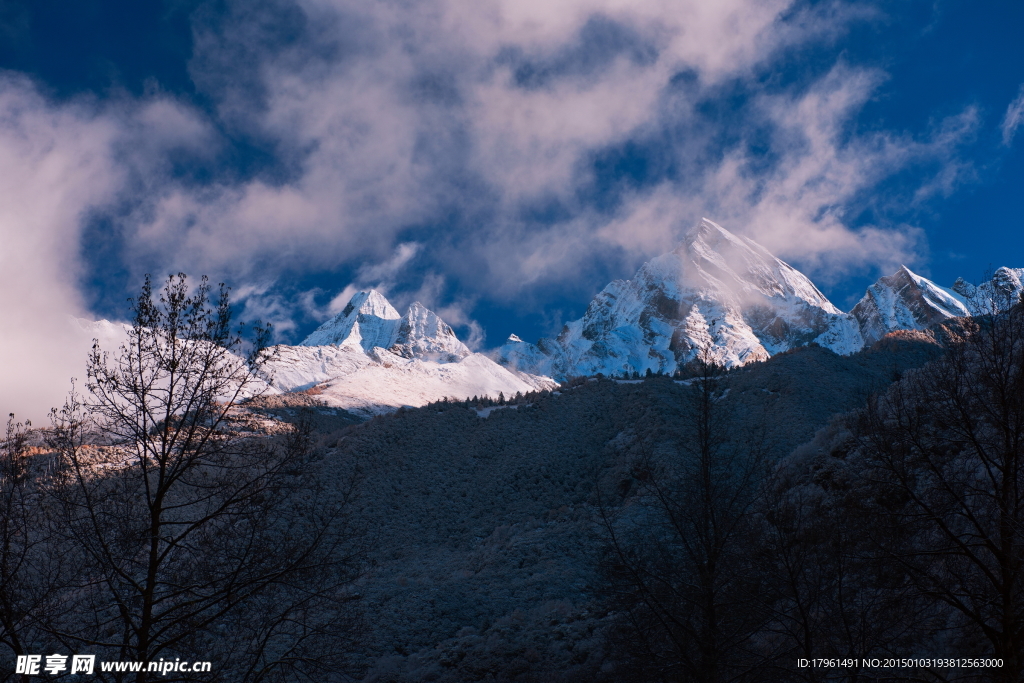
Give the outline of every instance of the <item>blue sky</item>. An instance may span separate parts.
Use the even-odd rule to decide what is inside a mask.
[[[205,274],[233,285],[242,317],[272,320],[282,341],[298,341],[360,288],[380,286],[399,307],[419,298],[480,348],[498,345],[512,332],[530,340],[554,332],[611,279],[630,277],[642,262],[672,247],[703,215],[758,241],[808,274],[839,307],[849,309],[872,280],[903,263],[947,286],[959,275],[977,281],[990,266],[1024,266],[1024,47],[1024,2],[805,2],[785,0],[566,0],[557,4],[527,0],[308,0],[0,1],[0,230],[3,236],[4,352],[59,356],[60,316],[124,318],[126,300],[147,272]],[[21,384],[8,372],[4,393]]]

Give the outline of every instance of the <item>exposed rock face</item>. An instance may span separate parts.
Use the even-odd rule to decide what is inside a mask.
[[[983,315],[1007,309],[1019,302],[1024,291],[1024,268],[1016,268],[1001,267],[994,272],[991,279],[976,286],[967,282],[962,278],[958,278],[952,286],[952,290],[964,298],[967,309],[974,315]]]
[[[513,337],[497,351],[499,362],[526,371],[561,378],[572,375],[612,374],[653,371],[671,372],[694,357],[700,348],[709,347],[716,358],[727,366],[743,365],[813,341],[841,353],[851,353],[863,345],[857,321],[833,306],[803,274],[780,260],[752,240],[734,235],[706,218],[685,239],[680,247],[645,264],[632,280],[612,282],[596,296],[581,319],[567,324],[555,340],[543,339],[532,345]]]
[[[922,330],[950,318],[971,315],[963,297],[954,292],[938,286],[933,282],[910,271],[906,266],[902,266],[895,274],[881,278],[869,287],[865,295],[850,312],[858,322],[865,344],[874,343],[890,332],[898,330]]]

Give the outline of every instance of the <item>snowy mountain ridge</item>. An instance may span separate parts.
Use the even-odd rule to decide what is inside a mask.
[[[706,218],[686,236],[679,247],[644,264],[630,280],[614,280],[593,298],[582,318],[566,324],[556,338],[529,343],[512,333],[504,345],[487,355],[472,352],[440,317],[416,301],[403,315],[376,289],[356,293],[341,312],[318,327],[297,346],[277,345],[263,375],[270,393],[307,392],[328,404],[365,415],[391,411],[402,406],[419,406],[446,397],[493,396],[553,388],[565,377],[675,371],[706,348],[719,363],[733,368],[812,343],[847,356],[898,330],[922,330],[950,318],[1005,310],[1024,293],[1024,269],[999,268],[990,280],[974,286],[959,278],[948,290],[902,266],[896,273],[878,279],[848,314],[835,307],[807,277],[751,239],[735,235]],[[73,334],[99,338],[112,350],[124,336],[124,325],[76,320]]]
[[[512,338],[496,352],[499,362],[507,366],[560,378],[571,375],[671,372],[694,358],[700,349],[708,346],[718,361],[728,366],[743,365],[813,341],[845,355],[864,346],[857,320],[835,307],[807,277],[750,239],[737,236],[706,218],[685,237],[680,247],[643,265],[632,280],[612,282],[594,298],[582,319],[568,323],[556,339],[530,344]]]
[[[989,280],[976,286],[967,282],[962,278],[957,278],[952,287],[952,291],[959,295],[972,315],[984,315],[1006,309],[1021,298],[1024,288],[1024,268],[1016,268],[1001,267],[995,271]]]
[[[246,394],[280,394],[300,392],[311,394],[328,406],[340,408],[365,417],[388,412],[404,406],[416,407],[447,397],[462,399],[475,396],[509,396],[558,386],[554,381],[503,367],[484,354],[474,353],[459,340],[450,326],[418,302],[411,305],[403,317],[380,292],[371,290],[355,294],[343,311],[319,327],[298,346],[280,345],[270,348],[270,359],[260,372],[260,380]],[[84,350],[96,338],[103,349],[112,352],[128,340],[129,324],[70,318],[69,336],[80,340]]]
[[[949,318],[1003,310],[1020,298],[1024,269],[1000,268],[991,281],[976,287],[960,280],[949,290],[903,267],[875,282],[849,314],[839,310],[802,274],[750,239],[735,235],[705,218],[685,238],[681,246],[644,264],[632,279],[612,281],[592,301],[582,319],[567,323],[557,337],[530,344],[513,334],[494,354],[502,365],[559,379],[574,375],[672,372],[694,358],[700,349],[707,347],[719,362],[733,368],[812,342],[842,355],[852,354],[895,330],[922,330]]]
[[[307,391],[330,405],[366,415],[378,414],[403,406],[419,406],[445,397],[460,398],[504,394],[508,396],[557,386],[552,380],[503,367],[485,355],[473,352],[458,339],[451,327],[438,316],[417,301],[411,305],[405,315],[400,315],[382,293],[373,289],[356,293],[342,311],[319,327],[297,346],[279,345],[267,369],[267,378],[274,391],[285,392]]]

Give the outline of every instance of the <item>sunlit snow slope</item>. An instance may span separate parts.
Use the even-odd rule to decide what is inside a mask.
[[[462,399],[475,396],[508,396],[556,386],[552,380],[503,367],[484,355],[470,352],[444,321],[417,302],[412,305],[404,316],[400,315],[379,291],[357,292],[342,312],[316,330],[298,346],[279,346],[268,368],[268,378],[275,389],[283,392],[304,391],[315,394],[327,404],[364,414],[386,412],[402,406],[418,406],[447,397]]]

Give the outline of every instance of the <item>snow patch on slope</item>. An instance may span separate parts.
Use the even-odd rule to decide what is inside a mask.
[[[507,396],[556,387],[556,383],[549,379],[515,372],[501,366],[482,354],[471,354],[457,362],[442,363],[416,358],[407,358],[378,347],[365,354],[350,347],[283,347],[278,347],[278,356],[272,365],[274,387],[282,391],[309,391],[327,404],[367,416],[389,412],[404,406],[417,407],[447,397],[460,400],[474,396],[497,396],[501,392]]]

